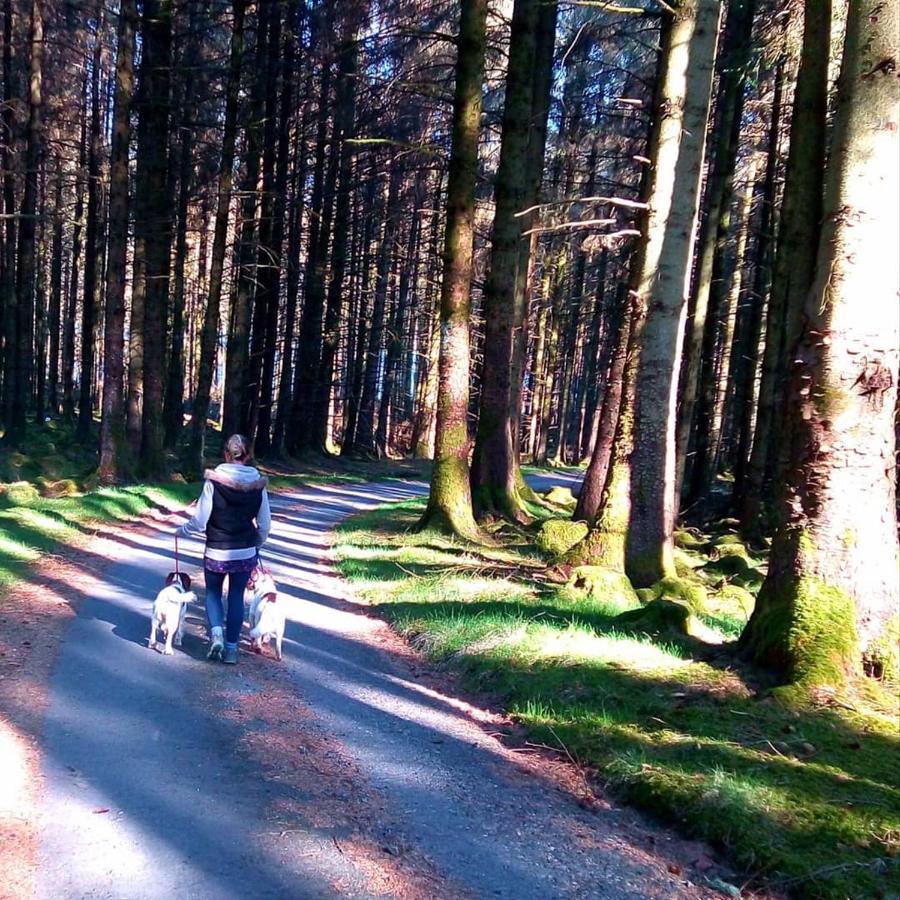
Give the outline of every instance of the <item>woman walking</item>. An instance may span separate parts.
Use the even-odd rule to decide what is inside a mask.
[[[177,537],[205,536],[204,570],[206,589],[206,608],[210,635],[207,659],[220,659],[227,664],[237,664],[237,650],[244,613],[244,594],[250,573],[256,564],[258,550],[268,538],[271,526],[270,508],[266,489],[267,481],[254,466],[247,465],[250,459],[249,444],[244,435],[234,434],[226,441],[224,453],[225,463],[205,472],[205,481],[195,515],[175,532]],[[227,622],[223,606],[223,592],[226,575],[228,579]]]

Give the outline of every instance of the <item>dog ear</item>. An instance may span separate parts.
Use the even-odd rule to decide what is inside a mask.
[[[177,583],[186,591],[190,590],[191,582],[190,576],[183,572],[171,572],[166,576],[165,583],[166,586],[171,586]]]

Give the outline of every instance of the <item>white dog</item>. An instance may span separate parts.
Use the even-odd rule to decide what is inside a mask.
[[[285,626],[285,616],[283,604],[278,600],[276,584],[267,572],[258,569],[253,572],[247,588],[252,594],[252,599],[249,617],[251,645],[256,652],[262,652],[262,647],[273,639],[276,659],[282,660],[282,645]]]
[[[173,655],[173,647],[181,647],[187,603],[196,602],[196,595],[188,589],[190,585],[190,578],[185,573],[170,573],[166,579],[166,585],[157,595],[153,604],[148,645],[153,650],[157,649],[156,633],[159,628],[165,637],[164,655]]]

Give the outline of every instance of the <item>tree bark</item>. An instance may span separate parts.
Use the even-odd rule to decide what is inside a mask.
[[[631,498],[626,545],[626,571],[637,587],[645,587],[674,572],[675,462],[675,420],[677,385],[704,152],[721,3],[717,0],[690,0],[679,6],[669,33],[659,109],[662,118],[659,141],[654,154],[648,225],[637,282],[637,301],[640,308],[634,318],[635,337],[640,353],[636,376]]]
[[[28,119],[25,133],[24,188],[20,212],[20,224],[18,232],[18,254],[16,274],[16,351],[15,380],[13,386],[11,418],[7,425],[5,443],[18,449],[25,445],[26,413],[32,397],[34,366],[34,304],[36,261],[35,243],[37,202],[42,129],[42,70],[44,46],[43,37],[43,0],[32,0],[30,7],[29,52]]]
[[[305,145],[308,124],[312,74],[311,69],[307,81],[306,98],[296,130],[293,179],[292,202],[290,207],[285,265],[286,273],[286,297],[285,320],[281,354],[281,367],[272,448],[277,455],[284,456],[287,450],[285,441],[291,401],[293,351],[300,277],[300,255],[304,208],[304,190],[307,171]],[[296,2],[292,2],[290,9],[292,35],[291,40],[299,54],[302,44],[302,22],[297,22]],[[292,62],[288,76],[292,87],[297,76]],[[287,118],[285,112],[291,104],[284,104],[282,112],[283,127],[287,128]],[[300,14],[304,11],[301,5]]]
[[[167,371],[164,406],[164,447],[172,451],[177,445],[184,423],[185,362],[184,357],[185,331],[185,310],[187,302],[186,269],[189,261],[187,240],[190,199],[194,178],[193,154],[194,142],[194,122],[196,118],[197,100],[195,96],[195,67],[191,63],[200,55],[200,35],[203,25],[200,6],[197,0],[187,3],[188,36],[181,58],[188,63],[185,74],[179,85],[179,113],[181,121],[179,129],[176,218],[177,223],[175,237],[171,343]]]
[[[706,495],[722,455],[722,437],[726,402],[733,382],[736,365],[735,335],[738,310],[744,301],[747,274],[746,253],[753,221],[752,206],[756,182],[756,160],[751,160],[737,220],[739,227],[735,251],[735,263],[728,294],[721,344],[721,351],[717,370],[710,369],[709,374],[710,383],[704,382],[702,402],[712,410],[708,430],[708,449],[703,458],[710,461],[705,472],[697,470],[699,478],[704,479],[702,494]]]
[[[122,0],[119,13],[115,106],[114,111],[109,195],[108,258],[106,285],[106,315],[104,339],[104,372],[100,443],[99,479],[102,483],[113,484],[129,476],[130,468],[125,438],[124,379],[124,352],[125,296],[128,234],[129,189],[130,113],[133,94],[133,66],[135,31],[137,16],[135,0]]]
[[[518,330],[523,327],[522,307],[526,269],[522,264],[522,218],[515,215],[527,207],[529,196],[528,149],[534,94],[533,71],[536,57],[537,27],[540,4],[537,0],[516,0],[513,11],[499,162],[495,186],[495,213],[493,226],[490,269],[484,286],[483,311],[485,322],[484,364],[482,368],[480,410],[471,471],[472,495],[479,516],[497,515],[524,522],[527,518],[518,490],[515,424],[511,412],[514,394],[512,379],[520,367],[515,360]]]
[[[805,3],[803,44],[792,109],[790,139],[771,292],[766,321],[766,339],[762,368],[755,437],[747,470],[747,479],[739,512],[742,530],[750,540],[760,541],[763,530],[763,504],[772,498],[771,486],[782,481],[774,474],[779,466],[784,396],[788,372],[788,352],[798,335],[800,314],[814,276],[815,255],[822,218],[822,188],[821,179],[825,158],[828,96],[828,66],[831,31],[831,0],[809,0]]]
[[[2,117],[3,135],[1,163],[3,170],[3,209],[5,216],[2,287],[3,297],[2,319],[3,331],[3,382],[2,403],[4,423],[8,424],[12,416],[12,405],[15,388],[16,344],[16,254],[18,227],[18,218],[16,214],[16,188],[13,161],[13,151],[16,131],[12,55],[13,13],[12,0],[4,0],[3,77],[4,88]]]
[[[439,376],[435,452],[428,506],[419,527],[445,530],[464,538],[479,540],[480,533],[473,516],[468,465],[469,447],[468,420],[470,367],[470,338],[469,327],[476,199],[475,195],[485,55],[487,2],[483,0],[461,0],[460,28],[457,43],[456,81],[453,108],[453,122],[443,259],[444,265],[441,287]]]
[[[287,269],[284,258],[284,230],[290,158],[291,119],[294,103],[295,62],[298,29],[303,27],[297,23],[297,1],[293,0],[286,8],[287,19],[281,56],[281,93],[278,112],[278,141],[275,151],[276,162],[275,169],[273,218],[269,254],[269,271],[266,281],[266,299],[265,340],[262,350],[262,379],[259,390],[259,409],[255,428],[257,452],[262,456],[268,455],[274,446],[272,438],[272,402],[275,391],[275,361],[278,339],[278,323],[281,304],[281,275]]]
[[[700,228],[697,272],[692,291],[693,314],[686,331],[684,353],[685,365],[682,379],[676,450],[676,505],[680,499],[699,388],[709,380],[708,370],[701,379],[701,370],[710,363],[710,348],[716,334],[723,293],[722,277],[733,179],[739,141],[744,101],[744,84],[750,53],[755,0],[739,0],[729,5],[723,42],[722,62],[715,120],[714,145],[704,199],[706,213]],[[710,409],[705,409],[706,416],[698,420],[698,429],[708,429]]]
[[[331,58],[323,59],[320,82],[315,159],[310,207],[311,223],[307,252],[304,298],[295,368],[295,382],[292,412],[293,427],[288,433],[288,449],[294,456],[316,449],[316,435],[310,425],[314,420],[317,385],[322,348],[325,307],[325,280],[338,162],[338,145],[333,141],[328,153],[328,112],[331,107]],[[324,30],[329,42],[334,40],[331,7],[326,5]]]
[[[356,450],[373,454],[376,449],[376,402],[380,364],[385,328],[385,312],[390,276],[391,259],[395,245],[400,212],[400,190],[403,178],[403,168],[397,160],[393,162],[389,178],[384,229],[378,255],[371,326],[369,331],[365,370],[357,431]]]
[[[827,685],[838,687],[860,668],[859,654],[881,636],[898,607],[894,410],[896,404],[900,331],[896,301],[896,280],[884,270],[885,258],[900,245],[900,208],[883,200],[900,195],[900,169],[895,165],[900,151],[900,91],[894,65],[900,4],[897,0],[882,2],[876,16],[866,0],[850,0],[829,160],[825,178],[824,223],[818,250],[815,279],[803,309],[801,338],[795,348],[788,410],[789,467],[780,528],[775,539],[768,574],[753,614],[740,640],[744,652],[799,688]],[[860,315],[860,298],[864,298],[865,315]],[[865,503],[847,501],[864,496]]]
[[[93,372],[95,360],[95,325],[97,308],[98,278],[100,196],[101,192],[100,175],[102,149],[100,94],[101,54],[103,26],[103,7],[98,3],[95,7],[95,27],[91,83],[91,120],[88,156],[88,189],[84,279],[82,302],[80,398],[77,435],[80,441],[85,445],[90,442],[93,419]]]
[[[251,315],[256,280],[259,192],[259,180],[265,112],[268,32],[273,3],[258,5],[254,79],[251,94],[249,116],[246,127],[245,170],[241,187],[242,203],[236,261],[237,276],[233,291],[226,352],[225,387],[223,398],[223,431],[226,436],[236,433],[246,433],[248,424],[248,393]]]
[[[144,300],[143,392],[140,464],[144,475],[153,479],[164,472],[163,440],[163,404],[166,316],[168,302],[172,221],[169,199],[169,135],[171,98],[172,16],[173,0],[144,0],[144,11],[141,77],[147,79],[141,114],[147,118],[146,144],[141,148],[146,155],[145,194],[138,205],[138,214],[144,216],[147,231],[145,239],[146,281]]]
[[[312,448],[329,453],[331,434],[330,408],[339,338],[343,286],[347,257],[351,181],[355,152],[349,142],[355,129],[356,106],[356,88],[359,49],[358,40],[359,23],[356,9],[349,9],[346,15],[340,43],[337,50],[338,74],[336,85],[336,108],[332,142],[338,160],[334,217],[334,233],[331,256],[331,272],[324,313],[321,352],[314,394],[313,417],[310,429],[314,443]]]
[[[209,403],[219,336],[221,301],[232,191],[241,71],[244,48],[244,27],[246,0],[235,0],[232,5],[233,13],[228,82],[226,90],[222,145],[217,190],[217,202],[207,301],[200,341],[197,382],[192,413],[189,452],[190,465],[198,471],[202,470]]]
[[[618,298],[610,323],[611,340],[615,342],[613,355],[606,378],[599,418],[597,438],[588,468],[586,472],[573,518],[595,524],[607,479],[622,400],[623,384],[631,325],[631,303],[627,294],[623,290]]]
[[[270,306],[275,303],[277,317],[278,289],[280,282],[280,259],[275,258],[273,243],[275,232],[275,175],[277,156],[279,78],[283,1],[270,3],[270,18],[266,50],[265,100],[261,165],[261,189],[255,267],[256,274],[249,339],[248,370],[244,378],[244,408],[242,414],[245,423],[241,429],[252,440],[256,455],[268,451],[267,445],[260,449],[256,447],[257,430],[259,423],[263,362],[266,352],[266,336]],[[268,433],[262,442],[268,444]]]
[[[738,352],[734,378],[733,417],[738,429],[738,438],[733,467],[734,474],[733,501],[739,510],[745,486],[747,466],[754,432],[755,396],[762,324],[771,281],[771,249],[773,238],[777,180],[778,143],[781,125],[784,72],[783,64],[780,60],[776,67],[771,119],[768,140],[766,168],[762,185],[758,232],[754,262],[753,279],[742,322],[739,318]]]
[[[51,254],[50,298],[48,316],[49,342],[49,368],[47,384],[47,399],[49,412],[54,418],[59,413],[59,372],[61,341],[63,244],[63,180],[58,159],[57,164]]]

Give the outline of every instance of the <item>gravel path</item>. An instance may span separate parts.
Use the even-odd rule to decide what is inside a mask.
[[[38,896],[42,898],[235,898],[416,897],[603,898],[708,896],[680,875],[679,842],[647,825],[632,814],[613,808],[585,809],[538,767],[526,767],[493,737],[475,709],[415,679],[415,661],[389,650],[395,642],[385,625],[357,612],[327,557],[331,530],[345,516],[383,503],[421,495],[426,486],[412,481],[363,485],[324,484],[280,495],[273,505],[275,528],[266,555],[289,607],[283,664],[244,653],[236,669],[205,663],[201,609],[192,609],[184,650],[169,658],[146,649],[150,603],[170,565],[172,521],[129,531],[118,539],[119,555],[69,625],[52,680],[43,747]],[[187,566],[200,577],[201,547],[187,545]]]

